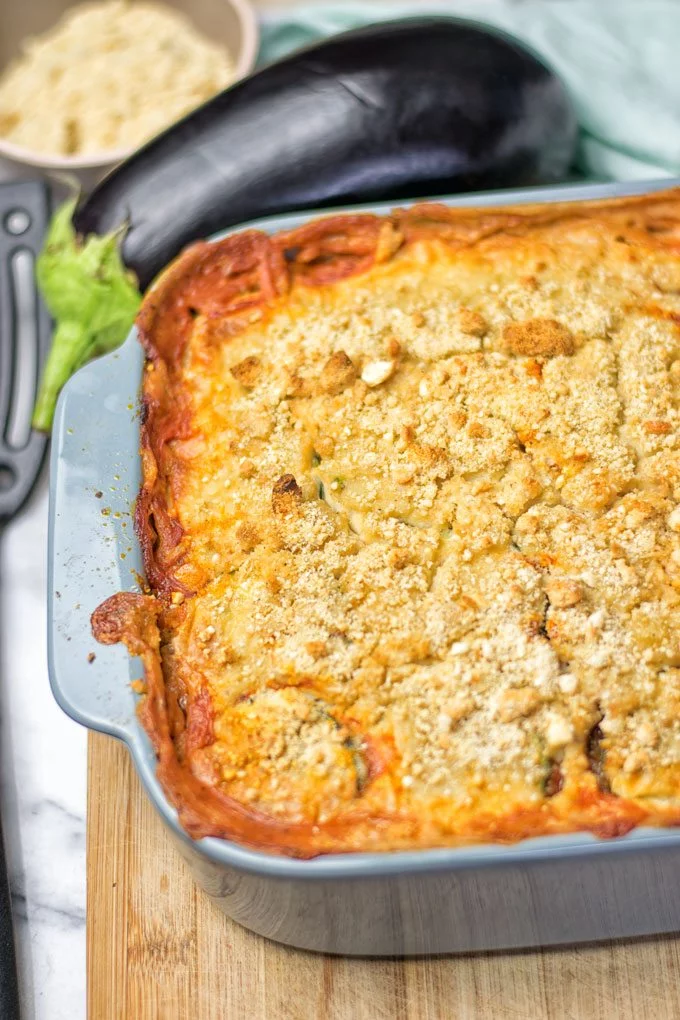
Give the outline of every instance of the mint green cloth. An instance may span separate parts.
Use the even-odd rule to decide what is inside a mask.
[[[451,0],[447,3],[317,3],[289,9],[263,19],[260,63],[266,63],[325,36],[357,26],[396,17],[447,14],[502,28],[527,43],[561,76],[572,98],[581,129],[576,168],[588,177],[602,179],[645,179],[680,175],[680,0],[468,0]]]

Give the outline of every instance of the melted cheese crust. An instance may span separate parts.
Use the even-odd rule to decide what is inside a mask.
[[[138,323],[148,356],[144,380],[143,487],[137,512],[151,594],[116,596],[95,613],[95,631],[102,641],[124,640],[146,662],[148,691],[142,715],[159,751],[159,776],[192,836],[212,834],[291,854],[449,845],[583,829],[614,836],[638,824],[676,824],[680,819],[680,429],[680,193],[670,192],[641,199],[478,211],[422,206],[381,219],[368,215],[327,218],[273,239],[251,232],[188,250],[148,294]]]

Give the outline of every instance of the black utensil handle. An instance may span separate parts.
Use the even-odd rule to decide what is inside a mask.
[[[13,516],[21,507],[30,493],[40,470],[46,448],[46,436],[29,428],[31,409],[35,398],[36,378],[42,367],[50,341],[51,325],[46,309],[38,298],[32,274],[49,222],[49,194],[43,181],[29,181],[0,184],[0,522]]]
[[[0,830],[0,1020],[19,1020],[19,995],[10,894],[7,866],[1,827]]]

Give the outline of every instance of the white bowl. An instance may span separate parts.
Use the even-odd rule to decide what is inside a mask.
[[[225,44],[234,62],[236,80],[247,76],[255,65],[259,38],[257,20],[249,0],[159,0],[183,12],[206,38]],[[135,147],[79,156],[53,156],[16,145],[0,137],[0,159],[7,161],[16,174],[35,176],[36,172],[61,181],[72,179],[83,189],[87,190],[116,165],[133,153]],[[25,0],[18,2],[2,2],[2,31],[0,35],[0,72],[19,53],[22,41],[29,36],[42,34],[54,26],[65,11],[82,0]]]

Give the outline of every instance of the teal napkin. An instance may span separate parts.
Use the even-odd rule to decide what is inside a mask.
[[[447,3],[318,3],[289,9],[262,19],[260,63],[266,63],[333,33],[368,23],[400,17],[445,13],[503,29],[530,45],[563,80],[573,101],[581,129],[576,169],[592,179],[643,179],[680,176],[680,2],[676,0],[451,0]]]

